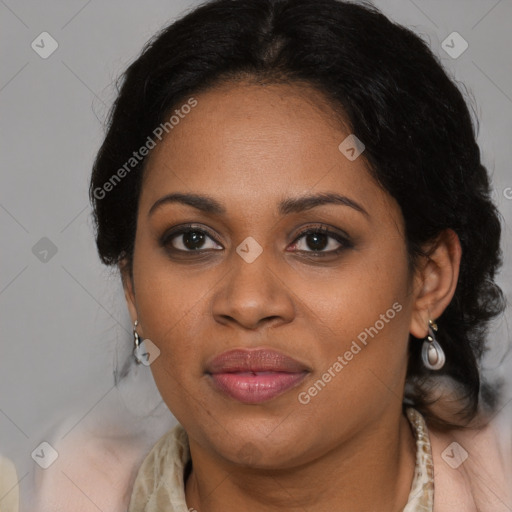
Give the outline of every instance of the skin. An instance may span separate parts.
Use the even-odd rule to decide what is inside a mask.
[[[428,320],[438,318],[451,300],[456,287],[461,253],[458,238],[452,231],[444,231],[432,247],[431,259],[422,261],[414,274],[408,268],[401,210],[393,198],[370,178],[363,155],[351,162],[337,148],[350,132],[334,119],[330,106],[319,92],[306,86],[227,83],[195,96],[199,103],[149,155],[140,197],[132,274],[121,264],[126,297],[132,321],[138,320],[138,333],[156,344],[161,352],[150,368],[165,403],[188,433],[194,470],[186,482],[187,505],[203,512],[257,511],[402,510],[407,501],[415,465],[415,441],[409,424],[402,411],[409,333],[421,339],[427,335]],[[237,347],[278,349],[308,366],[310,373],[300,385],[263,404],[242,404],[215,390],[205,372],[206,361],[223,352]],[[308,390],[366,328],[372,326],[397,302],[403,307],[306,406],[298,401],[298,393]],[[346,205],[329,204],[281,216],[276,207],[281,200],[322,192],[346,195],[365,209],[368,215]],[[206,213],[188,205],[167,202],[147,216],[155,201],[172,192],[204,194],[214,198],[226,208],[225,214]],[[184,247],[184,237],[178,235],[164,247],[158,242],[170,228],[189,222],[209,231],[200,254]],[[319,253],[345,247],[338,255],[315,256],[315,241],[298,235],[303,228],[323,226],[349,234],[351,245],[344,246],[329,236]],[[256,260],[248,264],[235,250],[250,235],[264,250]]]

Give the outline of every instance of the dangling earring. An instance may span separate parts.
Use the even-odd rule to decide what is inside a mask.
[[[135,320],[133,329],[134,343],[134,352],[133,350],[135,360],[137,364],[142,364],[142,361],[139,356],[140,342],[140,338],[136,330],[136,328],[138,324],[138,320]]]
[[[437,324],[431,320],[429,320],[428,334],[423,342],[422,349],[422,359],[425,366],[431,370],[439,370],[444,366],[446,358],[442,348],[436,339],[435,334],[438,330]]]

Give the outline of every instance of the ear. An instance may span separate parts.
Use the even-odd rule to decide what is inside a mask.
[[[121,275],[125,298],[127,303],[128,310],[131,318],[132,326],[137,318],[137,310],[135,296],[135,292],[133,282],[133,277],[126,259],[122,259],[119,263],[118,267]]]
[[[458,236],[452,229],[446,229],[439,235],[435,241],[428,246],[428,256],[424,256],[417,269],[414,278],[414,301],[410,329],[410,333],[417,338],[423,338],[427,336],[429,319],[435,320],[440,317],[451,301],[455,292],[458,280],[462,250]]]

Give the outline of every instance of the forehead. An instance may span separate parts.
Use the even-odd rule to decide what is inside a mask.
[[[158,199],[161,195],[175,190],[213,194],[222,201],[241,204],[251,200],[263,203],[287,196],[319,191],[333,191],[371,199],[382,192],[371,177],[362,156],[351,162],[340,150],[339,145],[351,134],[321,92],[311,87],[290,84],[266,85],[229,83],[193,96],[198,103],[188,114],[182,115],[180,121],[151,152],[147,161],[141,199],[141,206]]]

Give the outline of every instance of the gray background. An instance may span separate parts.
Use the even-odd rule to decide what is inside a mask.
[[[104,134],[102,125],[115,94],[114,81],[153,34],[196,3],[188,0],[108,1],[28,1],[0,0],[1,67],[0,90],[1,147],[0,220],[2,235],[0,286],[1,336],[0,375],[0,451],[15,461],[21,476],[29,475],[33,464],[29,454],[41,441],[54,439],[87,421],[101,422],[105,415],[120,419],[125,410],[141,419],[128,427],[146,435],[149,444],[172,424],[172,418],[162,405],[149,373],[133,367],[121,390],[114,387],[113,369],[131,350],[131,329],[118,276],[100,264],[94,245],[87,188],[92,162]],[[512,289],[511,240],[512,198],[511,147],[512,121],[512,72],[510,50],[512,46],[512,3],[508,0],[382,0],[373,2],[394,20],[411,28],[427,40],[452,76],[467,87],[467,96],[480,122],[479,141],[484,161],[494,180],[494,198],[504,218],[504,267],[498,280],[510,301]],[[490,335],[494,347],[484,366],[491,375],[511,374],[511,357],[503,358],[511,335],[507,327],[511,309],[496,323]],[[45,30],[58,42],[58,50],[44,60],[30,47],[33,40]],[[453,31],[460,32],[470,47],[455,60],[442,49],[442,42]],[[42,262],[43,254],[32,247],[44,236],[50,240],[58,251]],[[146,418],[155,407],[158,414]],[[507,400],[512,397],[510,380]]]

